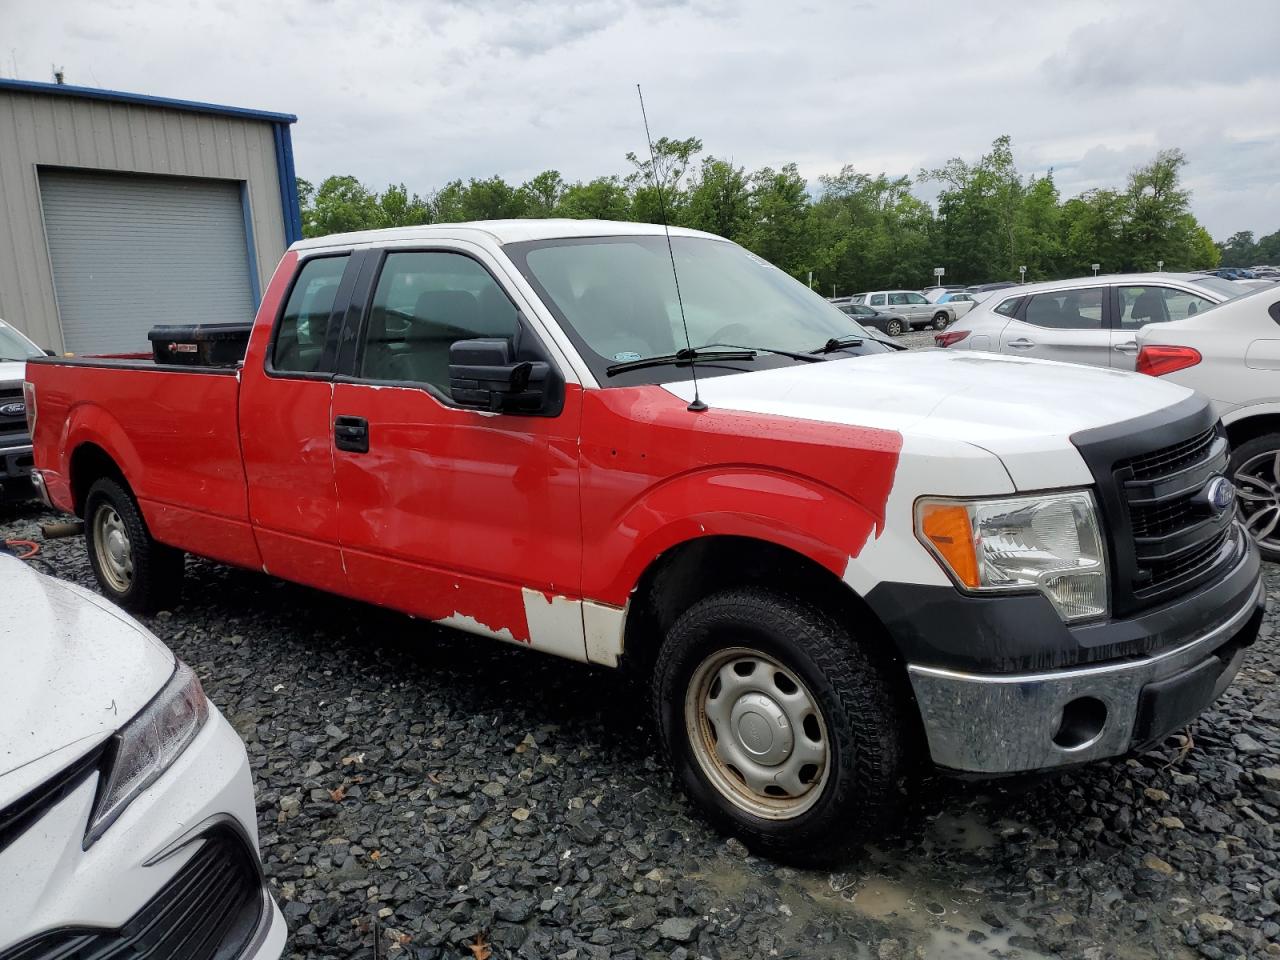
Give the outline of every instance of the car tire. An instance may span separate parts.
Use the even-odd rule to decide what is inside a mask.
[[[736,588],[713,594],[690,607],[669,629],[658,657],[652,683],[652,699],[661,740],[674,773],[687,795],[720,830],[740,837],[751,850],[776,860],[809,867],[847,862],[890,818],[906,766],[905,731],[909,728],[888,683],[847,629],[819,608],[797,598],[759,588]]]
[[[949,317],[945,312],[940,311],[932,317],[932,325],[933,329],[940,331],[944,329],[948,325]]]
[[[1257,544],[1263,559],[1280,562],[1280,495],[1275,492],[1276,486],[1280,481],[1280,433],[1272,433],[1253,438],[1232,450],[1228,468],[1230,477],[1236,488],[1241,519]],[[1246,481],[1250,477],[1255,477],[1258,482],[1251,484]]]
[[[152,537],[130,491],[120,482],[111,478],[101,478],[92,485],[85,499],[85,533],[90,563],[101,590],[109,599],[132,612],[149,613],[172,605],[180,595],[184,568],[184,552],[158,542]]]
[[[895,337],[900,336],[903,332],[903,324],[901,320],[895,318],[890,320],[886,324],[886,333]]]

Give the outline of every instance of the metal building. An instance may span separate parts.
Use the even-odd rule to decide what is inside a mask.
[[[44,347],[81,354],[147,351],[147,331],[156,324],[233,322],[251,319],[262,288],[286,247],[302,235],[290,133],[293,115],[55,84],[0,79],[0,316]]]

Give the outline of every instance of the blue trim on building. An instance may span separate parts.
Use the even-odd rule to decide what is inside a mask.
[[[209,114],[290,124],[297,121],[296,115],[214,104],[77,86],[8,79],[0,79],[0,91],[75,97]]]
[[[261,302],[261,282],[255,242],[248,182],[240,181],[240,194],[245,233],[249,272],[248,272],[255,313]]]
[[[281,202],[284,219],[286,246],[302,239],[302,226],[297,184],[291,140],[291,132],[287,124],[279,123],[274,126],[274,133]]]

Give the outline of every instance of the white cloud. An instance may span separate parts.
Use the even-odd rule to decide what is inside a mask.
[[[1235,3],[1228,18],[1188,0],[1142,0],[1121,5],[1092,0],[1043,5],[1001,0],[942,5],[920,0],[876,4],[747,0],[285,0],[180,6],[159,0],[0,0],[4,25],[0,70],[10,75],[10,47],[25,79],[48,79],[48,64],[65,65],[69,82],[297,113],[295,151],[302,176],[351,173],[377,188],[399,180],[422,193],[455,177],[502,175],[515,182],[551,166],[572,180],[625,170],[624,154],[644,145],[634,83],[642,82],[655,135],[701,136],[710,152],[750,167],[796,162],[811,181],[850,162],[863,171],[913,175],[954,155],[976,157],[1001,133],[1012,135],[1019,166],[1028,173],[1054,168],[1063,193],[1122,184],[1129,169],[1168,145],[1185,149],[1195,211],[1217,237],[1242,228],[1268,233],[1280,227],[1280,192],[1273,173],[1280,165],[1280,63],[1268,47],[1280,33],[1280,4],[1265,0]]]

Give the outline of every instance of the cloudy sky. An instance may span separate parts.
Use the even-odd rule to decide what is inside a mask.
[[[1195,212],[1219,240],[1241,228],[1267,234],[1280,228],[1280,12],[1278,0],[1026,3],[1002,0],[837,2],[758,0],[312,0],[191,2],[136,0],[0,0],[0,75],[48,81],[52,64],[64,65],[69,83],[292,112],[300,118],[294,133],[298,173],[315,181],[331,173],[352,173],[375,188],[401,181],[422,194],[454,177],[501,175],[515,182],[552,167],[571,180],[626,170],[625,153],[644,146],[634,84],[642,82],[655,135],[700,136],[709,152],[750,168],[794,161],[811,181],[848,163],[868,173],[912,174],[957,155],[974,158],[998,135],[1009,132],[1023,173],[1053,171],[1064,197],[1094,186],[1119,186],[1129,170],[1164,146],[1184,149]]]

